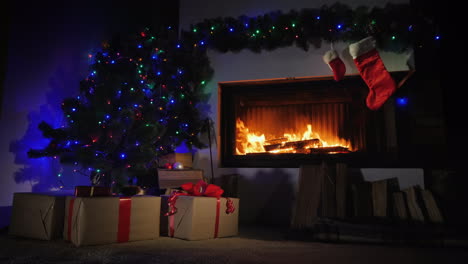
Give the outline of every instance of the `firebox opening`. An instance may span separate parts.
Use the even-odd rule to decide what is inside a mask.
[[[380,124],[385,119],[378,117],[379,113],[369,111],[365,105],[365,97],[369,89],[358,76],[349,76],[344,80],[336,82],[330,77],[297,78],[232,82],[219,83],[220,121],[220,143],[221,165],[227,167],[295,167],[321,158],[335,156],[340,157],[380,151],[386,148],[385,124]]]

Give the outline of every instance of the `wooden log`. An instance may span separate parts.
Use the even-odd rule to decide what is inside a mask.
[[[344,163],[337,163],[335,167],[336,167],[336,213],[337,217],[341,218],[345,218],[347,216],[348,186],[348,172],[347,165]]]
[[[291,148],[296,149],[306,149],[311,145],[317,144],[321,141],[318,139],[308,139],[310,140],[293,141],[275,144],[267,145],[263,145],[264,149],[268,151],[278,150]]]
[[[402,192],[395,192],[392,194],[394,207],[394,217],[400,220],[408,220],[409,217],[408,212],[407,204],[405,196],[406,195]]]
[[[265,145],[269,145],[282,144],[280,143],[285,142],[289,140],[285,137],[281,137],[283,138],[277,138],[273,139],[265,140]]]
[[[321,171],[320,171],[322,179],[322,208],[320,216],[327,217],[336,217],[337,210],[336,201],[336,177],[335,168],[330,166],[324,161],[321,166]]]
[[[399,187],[398,178],[392,178],[388,179],[382,180],[372,182],[372,195],[373,211],[373,215],[377,217],[390,217],[392,212],[392,205],[393,205],[391,197],[392,193],[398,190]]]
[[[417,187],[413,186],[402,191],[405,193],[410,216],[413,221],[422,222],[426,221],[425,220],[424,215],[419,204],[417,194]]]
[[[321,200],[321,188],[322,184],[321,165],[305,165],[300,167],[298,186],[298,190],[296,196],[294,208],[292,213],[291,224],[291,228],[295,229],[312,228],[315,220],[318,218],[318,212]]]
[[[372,206],[372,197],[371,193],[372,187],[370,182],[362,182],[356,183],[351,185],[351,190],[353,206],[353,210],[354,216],[359,218],[364,217],[369,217],[373,215]]]
[[[433,223],[439,223],[439,224],[444,222],[444,219],[440,210],[430,190],[421,190],[421,197],[423,201],[424,205],[425,208],[427,212],[428,220]]]

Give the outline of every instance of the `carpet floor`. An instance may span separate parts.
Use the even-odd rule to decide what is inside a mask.
[[[63,240],[45,241],[34,240],[25,238],[12,237],[4,233],[0,235],[0,263],[16,264],[23,263],[63,263],[67,264],[84,263],[107,263],[111,264],[130,263],[140,264],[151,263],[185,263],[189,264],[196,263],[221,264],[240,263],[244,264],[255,263],[289,263],[293,264],[306,263],[344,263],[357,264],[372,263],[381,264],[390,263],[394,264],[437,263],[468,263],[468,249],[461,247],[418,247],[414,246],[343,243],[323,243],[315,241],[303,241],[288,239],[283,230],[254,227],[241,227],[237,237],[215,239],[200,241],[187,241],[173,238],[163,237],[156,240],[142,241],[97,246],[77,247]]]

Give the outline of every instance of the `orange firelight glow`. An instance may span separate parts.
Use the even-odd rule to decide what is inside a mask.
[[[313,131],[311,124],[305,124],[305,129],[302,131],[297,131],[294,133],[284,133],[280,138],[266,138],[264,133],[251,132],[241,119],[237,117],[236,124],[236,155],[244,155],[250,153],[310,153],[312,149],[323,149],[327,154],[340,153],[343,151],[350,152],[350,145],[348,141],[337,136],[333,141],[324,141],[317,132]],[[329,151],[325,151],[328,149],[332,149]],[[336,151],[337,148],[340,151]]]

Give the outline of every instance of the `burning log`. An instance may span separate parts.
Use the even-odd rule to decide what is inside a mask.
[[[320,143],[320,139],[311,139],[307,140],[295,141],[276,143],[277,144],[263,145],[265,151],[272,151],[276,150],[289,149],[291,148],[297,150],[306,149],[310,146],[312,146],[316,145]]]
[[[289,140],[287,139],[289,138],[283,137],[279,138],[265,140],[265,145],[273,145],[280,144]]]

